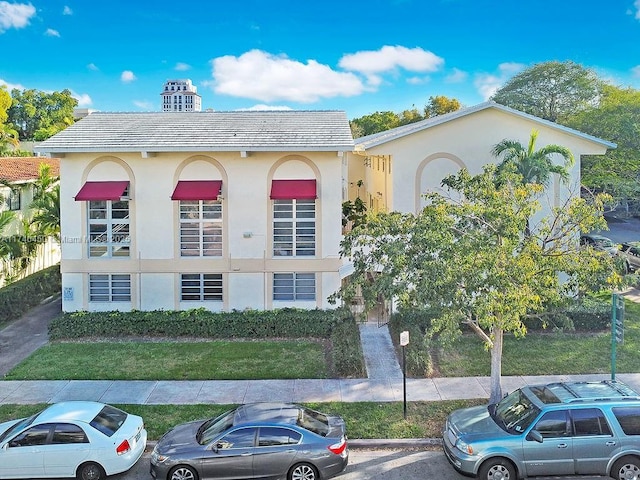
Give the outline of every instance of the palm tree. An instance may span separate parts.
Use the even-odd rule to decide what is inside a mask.
[[[523,184],[539,184],[546,188],[554,174],[558,175],[563,182],[568,182],[570,178],[569,170],[576,162],[571,151],[565,147],[559,145],[551,144],[536,150],[535,146],[538,135],[538,130],[531,130],[529,142],[526,148],[520,142],[505,139],[494,146],[491,152],[496,158],[503,157],[502,161],[498,164],[497,175],[506,170],[512,170],[521,175]],[[565,160],[562,165],[554,164],[552,158],[555,154],[560,156]],[[529,237],[531,232],[529,218],[524,228],[524,237]]]
[[[33,200],[29,206],[33,213],[32,222],[37,228],[40,234],[46,236],[54,236],[59,242],[60,230],[60,187],[58,181],[58,177],[53,177],[50,172],[50,166],[46,164],[41,164],[39,168],[39,177],[34,186]]]
[[[535,151],[535,145],[538,135],[538,130],[532,130],[527,148],[519,142],[505,139],[493,147],[492,154],[497,158],[503,155],[503,160],[498,166],[498,172],[507,168],[514,168],[522,177],[524,183],[536,183],[547,187],[553,174],[557,174],[565,183],[570,179],[569,170],[575,163],[574,157],[570,150],[563,146],[552,144]],[[564,160],[563,165],[553,164],[552,155],[560,155]]]
[[[10,145],[16,149],[20,144],[18,137],[18,132],[6,124],[0,124],[0,154],[6,154],[11,153]]]

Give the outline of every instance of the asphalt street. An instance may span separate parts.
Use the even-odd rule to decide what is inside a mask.
[[[616,243],[640,241],[640,219],[633,217],[627,218],[617,217],[606,215],[609,230],[593,232],[608,237]]]
[[[461,475],[452,468],[439,448],[430,447],[429,449],[420,448],[414,449],[350,449],[349,465],[343,473],[334,478],[338,480],[428,480],[432,479],[445,480],[468,480],[468,478]],[[152,480],[149,470],[149,454],[145,454],[129,472],[111,477],[110,480]],[[583,480],[601,480],[607,477],[593,477],[568,477]],[[557,480],[561,477],[549,477]]]
[[[438,450],[415,449],[415,450],[400,449],[370,450],[352,449],[350,453],[349,464],[344,472],[334,479],[339,480],[423,480],[427,479],[450,480],[462,480],[467,478],[457,473],[448,463],[443,453]],[[145,454],[129,472],[111,477],[110,480],[152,480],[149,470],[149,454]]]

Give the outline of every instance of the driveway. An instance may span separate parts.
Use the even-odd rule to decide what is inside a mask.
[[[630,242],[635,241],[640,241],[640,219],[634,217],[626,218],[622,218],[610,216],[606,216],[608,224],[609,230],[594,231],[593,233],[597,233],[602,235],[608,237],[616,243]]]

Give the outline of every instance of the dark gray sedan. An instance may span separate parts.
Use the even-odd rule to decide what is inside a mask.
[[[242,405],[215,418],[187,423],[174,427],[159,440],[151,455],[151,475],[158,480],[244,479],[257,478],[268,480],[317,480],[331,478],[344,470],[348,462],[348,452],[345,423],[342,417],[324,414],[299,405],[286,403],[255,403]]]

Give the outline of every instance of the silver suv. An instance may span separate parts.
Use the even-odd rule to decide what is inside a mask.
[[[483,480],[514,480],[521,478],[538,476],[585,475],[606,475],[618,480],[640,479],[640,395],[624,383],[613,381],[596,382],[564,382],[523,387],[504,397],[499,403],[456,410],[447,419],[443,435],[443,450],[454,468],[465,475],[478,477]]]

